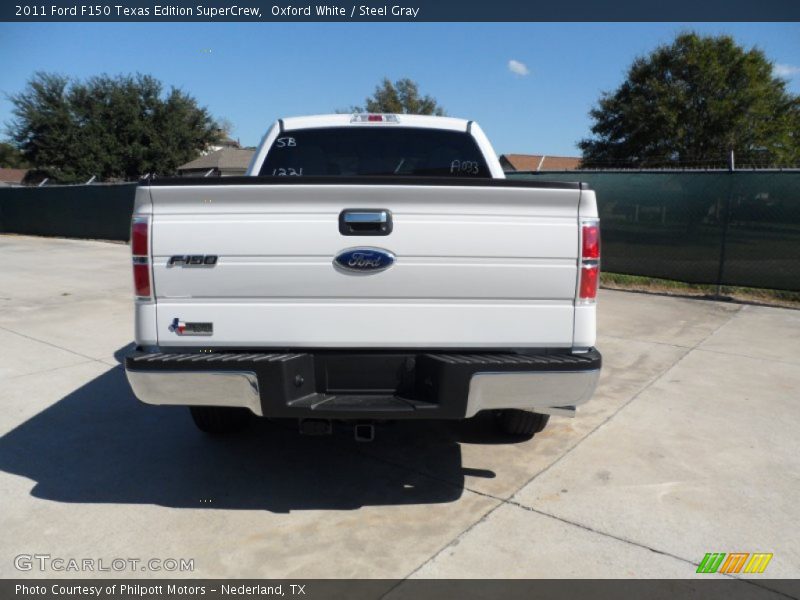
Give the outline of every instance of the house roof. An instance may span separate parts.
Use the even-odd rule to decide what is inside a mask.
[[[231,148],[227,147],[207,154],[178,167],[178,171],[193,170],[207,170],[211,169],[228,170],[246,170],[255,151],[251,149]]]
[[[4,168],[0,168],[0,182],[12,184],[21,184],[28,172],[28,169]]]
[[[510,154],[505,154],[500,156],[500,160],[507,171],[510,166],[511,170],[522,171],[574,170],[580,168],[581,157],[570,157],[546,155]]]

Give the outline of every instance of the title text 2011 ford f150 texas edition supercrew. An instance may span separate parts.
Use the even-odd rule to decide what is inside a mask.
[[[151,180],[142,183],[137,191],[132,226],[136,351],[126,359],[126,373],[135,395],[146,404],[189,406],[196,425],[205,432],[220,433],[239,429],[250,415],[299,419],[301,432],[329,433],[332,421],[353,421],[357,439],[372,440],[374,421],[401,419],[462,419],[493,410],[504,432],[527,437],[541,430],[551,414],[570,415],[594,393],[602,359],[594,347],[599,266],[599,222],[594,192],[579,183],[506,180],[490,143],[476,123],[453,118],[403,115],[342,114],[278,120],[263,138],[245,177]]]

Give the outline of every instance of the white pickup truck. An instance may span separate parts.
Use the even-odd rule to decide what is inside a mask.
[[[151,179],[138,187],[132,223],[136,350],[125,361],[126,374],[136,396],[147,404],[189,406],[197,427],[212,434],[239,430],[252,413],[261,417],[298,419],[303,433],[329,433],[333,420],[353,423],[357,440],[372,440],[375,422],[399,419],[462,419],[492,410],[506,435],[529,437],[542,429],[551,414],[570,415],[593,394],[602,362],[596,348],[596,296],[599,273],[599,223],[594,191],[579,183],[506,180],[493,149],[477,123],[456,118],[375,114],[337,115],[287,118],[276,122],[264,137],[244,177]]]

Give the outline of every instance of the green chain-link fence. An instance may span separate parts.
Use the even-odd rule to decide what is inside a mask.
[[[755,287],[800,291],[800,171],[692,171],[680,172],[560,171],[562,172],[508,173],[509,178],[535,178],[586,182],[596,191],[602,224],[603,268],[610,272],[655,277],[694,283]]]
[[[39,187],[0,187],[0,232],[36,235],[128,241],[130,232],[130,222],[137,183],[126,184],[107,184]]]

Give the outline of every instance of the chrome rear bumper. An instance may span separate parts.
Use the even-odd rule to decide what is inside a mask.
[[[532,410],[540,413],[564,416],[575,416],[576,407],[588,401],[594,393],[599,377],[600,369],[585,371],[527,372],[505,373],[476,373],[471,378],[467,403],[466,417],[471,417],[483,410],[514,409]]]
[[[525,409],[548,414],[574,416],[577,407],[589,400],[598,382],[601,363],[601,355],[593,349],[585,353],[556,352],[526,355],[506,352],[433,354],[392,352],[359,354],[331,351],[292,353],[135,353],[126,359],[126,374],[136,397],[146,404],[165,405],[241,407],[265,417],[348,419],[464,419],[486,410]]]
[[[224,406],[248,408],[256,415],[263,416],[259,390],[258,379],[255,372],[239,371],[136,371],[126,370],[127,377],[135,396],[144,403],[155,405],[211,406]]]

